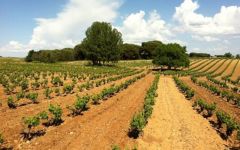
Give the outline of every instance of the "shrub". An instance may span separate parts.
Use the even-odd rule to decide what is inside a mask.
[[[24,79],[21,83],[20,85],[22,90],[24,91],[28,89],[29,84],[27,79]]]
[[[0,145],[4,143],[4,139],[2,134],[0,132]]]
[[[240,140],[240,128],[237,132],[237,140]]]
[[[38,93],[28,93],[30,94],[26,95],[26,98],[30,99],[33,103],[37,103]]]
[[[97,95],[93,95],[92,98],[93,104],[99,104],[99,102],[102,98],[102,95],[100,94],[95,94]]]
[[[17,100],[19,100],[25,97],[25,95],[24,91],[22,91],[16,94]]]
[[[112,148],[112,150],[121,150],[119,146],[117,145],[113,145]]]
[[[61,77],[56,76],[58,77],[53,77],[53,78],[51,82],[54,86],[62,86],[63,84],[63,83],[60,78]]]
[[[234,121],[236,120],[230,119],[226,122],[227,129],[226,134],[228,137],[232,135],[233,131],[237,129],[238,127],[237,123]]]
[[[72,111],[72,115],[76,116],[74,115],[80,115],[82,111],[86,110],[87,109],[87,105],[88,101],[87,99],[83,97],[84,98],[78,97],[77,98],[77,99],[73,106],[68,106],[67,108]]]
[[[49,99],[51,99],[51,93],[53,92],[52,89],[48,88],[46,88],[44,92],[45,97]]]
[[[60,89],[58,88],[57,87],[54,91],[57,97],[58,96],[60,95]]]
[[[17,107],[17,106],[16,102],[12,96],[9,96],[8,99],[7,103],[9,108],[12,108],[13,109]]]
[[[62,123],[62,117],[61,119],[62,115],[62,108],[58,105],[54,105],[50,104],[48,109],[49,111],[53,116],[52,120],[52,124],[56,125],[60,125],[58,124]]]
[[[26,126],[28,130],[29,131],[24,131],[24,138],[29,140],[30,138],[31,140],[31,129],[34,127],[38,126],[40,123],[40,118],[35,116],[33,117],[29,117],[23,118],[23,121]]]
[[[191,90],[187,90],[186,93],[186,97],[187,99],[191,99],[194,95],[194,91],[190,89]]]
[[[217,111],[216,114],[218,122],[218,127],[221,128],[223,123],[226,123],[229,119],[230,121],[231,116],[230,118],[230,115],[223,111]]]
[[[63,94],[68,94],[72,93],[74,86],[75,85],[65,85],[63,88]]]
[[[44,120],[48,120],[49,116],[48,118],[48,113],[45,111],[41,112],[38,114],[38,116],[39,118]]]
[[[144,114],[145,113],[141,112],[139,113],[134,115],[134,116],[131,122],[130,127],[130,132],[131,136],[135,137],[135,138],[139,136],[139,135],[143,130],[144,127],[146,123],[145,121]]]

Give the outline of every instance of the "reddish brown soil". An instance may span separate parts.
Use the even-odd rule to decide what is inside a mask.
[[[20,107],[19,106],[16,110],[6,109],[1,109],[0,116],[0,120],[5,123],[1,124],[0,123],[0,128],[3,133],[8,145],[12,145],[15,148],[20,148],[22,144],[24,144],[21,137],[20,133],[21,133],[23,128],[21,119],[25,116],[31,116],[36,114],[42,111],[47,110],[49,104],[59,104],[63,109],[63,118],[65,121],[60,127],[67,123],[67,122],[71,122],[72,118],[67,116],[69,112],[66,108],[67,105],[72,105],[76,98],[75,94],[71,94],[73,95],[68,95],[64,97],[60,96],[55,98],[51,100],[44,99],[43,97],[39,97],[44,100],[41,103],[37,104],[31,104]],[[78,94],[82,95],[87,93],[90,94],[99,93],[102,89],[107,87],[114,83],[110,83],[81,93]],[[53,130],[57,132],[59,132],[54,128],[56,127],[51,127],[47,128],[47,133],[43,138],[43,144],[45,140],[45,136],[48,135],[48,132]],[[133,77],[132,75],[132,77],[128,77],[114,82],[115,84],[119,84],[124,81]],[[149,80],[148,84],[150,84],[153,77],[152,75],[149,75],[144,79],[145,83],[148,79]],[[96,108],[102,108],[93,106],[89,111],[89,112]],[[144,83],[142,83],[144,81],[141,81],[144,91],[145,90]],[[105,110],[110,106],[106,106],[101,110]],[[85,120],[87,121],[86,122],[92,119],[90,118]],[[50,147],[55,145],[54,144],[53,142],[52,145],[49,145]],[[116,102],[116,101],[117,100],[113,101],[111,102]],[[112,106],[114,104],[113,103],[110,105]],[[34,138],[31,142],[35,140]],[[101,109],[99,109],[98,114],[99,112]],[[79,116],[80,118],[83,116]],[[102,103],[101,105],[98,106],[102,106]],[[143,90],[142,93],[144,93]],[[102,112],[99,113],[103,113],[103,111]],[[57,146],[56,149],[58,149]],[[137,102],[136,105],[138,104]],[[141,104],[140,102],[139,105]],[[66,133],[61,133],[64,134]],[[29,144],[25,145],[26,146]]]
[[[40,150],[53,149],[59,150],[72,149],[111,149],[111,145],[117,144],[122,147],[133,144],[133,140],[128,137],[127,134],[131,118],[143,105],[145,95],[147,90],[150,86],[153,80],[154,76],[151,74],[131,85],[125,90],[121,92],[115,96],[105,101],[99,105],[91,105],[89,110],[83,113],[83,115],[72,118],[65,119],[64,123],[56,127],[52,127],[48,128],[45,135],[32,140],[29,144],[25,143],[20,146],[23,149],[36,149]]]
[[[47,111],[49,104],[59,104],[63,109],[64,116],[68,116],[69,112],[66,108],[67,105],[69,105],[73,104],[76,98],[76,93],[74,94],[70,94],[66,96],[59,96],[54,98],[50,100],[46,99],[42,96],[40,94],[39,100],[40,98],[41,102],[37,104],[29,104],[24,106],[18,107],[16,108],[18,109],[10,109],[5,106],[1,107],[0,112],[0,118],[1,122],[3,122],[0,126],[1,131],[2,131],[4,136],[7,141],[8,145],[11,145],[15,147],[15,146],[21,142],[21,137],[20,133],[21,133],[23,129],[22,122],[22,117],[31,116],[35,115],[42,111]],[[135,76],[131,76],[118,80],[119,81],[109,83],[99,87],[97,87],[88,91],[86,91],[79,93],[78,92],[79,96],[87,94],[91,94],[98,93],[103,89],[110,86],[112,83],[119,84],[127,80],[134,77]]]

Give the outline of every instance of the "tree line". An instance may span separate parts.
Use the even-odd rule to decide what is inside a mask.
[[[51,63],[59,61],[85,60],[91,61],[93,65],[103,65],[109,63],[114,63],[120,60],[125,60],[148,59],[152,59],[154,64],[161,65],[165,65],[169,67],[169,68],[173,67],[175,68],[181,66],[187,67],[190,63],[186,51],[186,47],[180,45],[176,43],[172,43],[166,44],[159,41],[154,41],[142,42],[141,46],[133,44],[127,43],[123,43],[122,34],[109,23],[103,22],[94,22],[86,31],[86,36],[81,43],[77,45],[73,48],[67,48],[59,50],[42,50],[38,51],[30,50],[26,58],[26,62],[37,61]]]
[[[30,50],[26,58],[25,59],[27,62],[36,61],[52,63],[60,61],[64,61],[83,60],[88,60],[87,53],[86,49],[83,47],[82,43],[77,45],[73,48],[69,48],[50,50],[40,50],[38,51]],[[159,41],[149,41],[147,42],[143,42],[142,45],[131,44],[129,43],[124,43],[119,46],[119,60],[130,60],[149,59],[153,59],[154,55],[154,49],[163,43]]]

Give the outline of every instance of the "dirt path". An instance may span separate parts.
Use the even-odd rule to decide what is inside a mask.
[[[220,137],[217,133],[210,125],[208,121],[194,111],[191,106],[191,103],[185,99],[183,95],[179,92],[172,78],[166,77],[160,77],[160,80],[158,90],[158,96],[155,106],[154,104],[153,114],[144,130],[144,135],[138,141],[139,149],[150,150],[148,149],[156,150],[160,149],[165,150],[165,149],[170,150],[183,150],[181,149],[188,150],[196,149],[199,150],[222,150],[226,147],[224,145],[225,143]]]
[[[122,147],[122,148],[129,144],[130,146],[135,141],[127,136],[128,129],[131,119],[135,112],[142,108],[146,92],[150,86],[154,78],[154,77],[151,73],[144,78],[131,85],[125,90],[121,92],[113,97],[96,106],[91,105],[89,110],[83,113],[83,115],[75,117],[66,121],[58,127],[49,128],[47,132],[44,136],[32,140],[30,144],[26,144],[22,145],[22,149],[32,149],[47,150],[45,149],[60,150],[85,149],[89,150],[94,149],[111,149],[112,145],[116,144]]]

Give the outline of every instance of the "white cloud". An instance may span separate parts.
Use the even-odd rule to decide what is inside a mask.
[[[49,48],[50,49],[68,47],[72,47],[78,43],[84,38],[86,29],[90,26],[92,22],[96,21],[100,21],[113,22],[117,15],[117,10],[121,4],[121,0],[87,0],[89,1],[81,0],[69,0],[69,1],[61,12],[59,12],[55,18],[36,18],[37,26],[33,30],[32,37],[28,44],[23,45],[16,41],[11,41],[6,45],[0,48],[1,51],[6,50],[13,51],[19,50],[24,48],[33,49],[45,49]]]
[[[123,24],[121,27],[117,27],[121,32],[123,36],[124,41],[127,42],[132,43],[139,44],[144,41],[153,40],[158,40],[166,42],[169,41],[169,37],[172,37],[173,35],[170,30],[168,26],[164,20],[162,20],[160,16],[156,10],[153,11],[151,11],[147,16],[144,11],[140,11],[136,13],[133,13],[129,15],[124,19]]]
[[[222,6],[220,10],[220,12],[216,13],[214,16],[210,17],[205,16],[199,13],[196,13],[196,10],[198,10],[199,6],[198,2],[196,0],[195,2],[191,0],[184,0],[184,2],[178,7],[176,7],[176,9],[175,13],[173,17],[179,24],[179,25],[176,29],[180,32],[188,32],[192,34],[195,39],[203,40],[208,41],[215,41],[219,39],[220,38],[228,38],[228,37],[232,38],[233,35],[237,36],[240,35],[240,20],[236,18],[240,18],[240,7],[235,6],[225,7],[227,6]]]
[[[19,52],[17,51],[22,50],[26,48],[26,46],[22,44],[17,41],[10,41],[7,45],[0,47],[0,51],[8,51]]]

